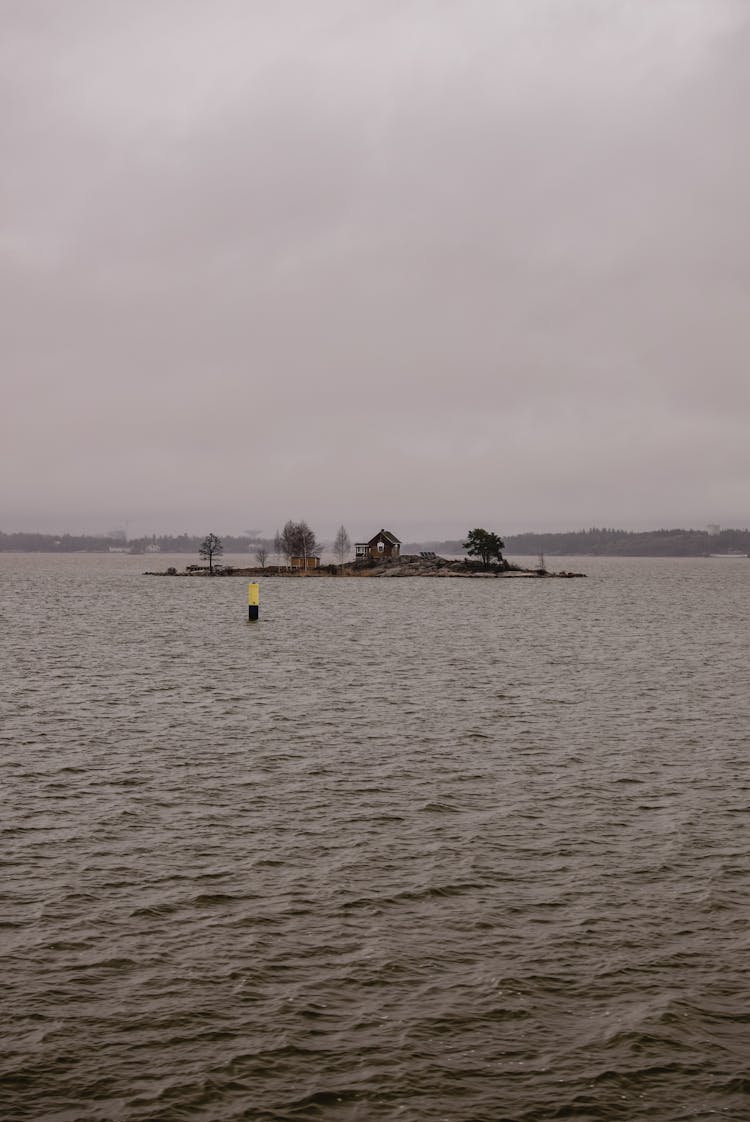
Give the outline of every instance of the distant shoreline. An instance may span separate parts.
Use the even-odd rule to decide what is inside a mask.
[[[630,531],[595,527],[590,529],[550,533],[533,532],[505,535],[503,552],[506,557],[561,557],[694,558],[750,556],[750,529],[665,529],[654,531]],[[196,558],[203,538],[190,534],[154,534],[138,538],[109,535],[0,531],[0,553],[101,554],[126,554],[149,558],[162,554]],[[274,554],[274,541],[267,537],[250,538],[246,535],[221,534],[226,555],[253,556],[258,548],[263,548],[269,557]],[[463,539],[446,540],[402,541],[402,553],[407,556],[430,550],[441,556],[455,556],[464,553]]]

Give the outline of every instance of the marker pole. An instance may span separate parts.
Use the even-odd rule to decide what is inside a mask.
[[[251,621],[257,621],[259,617],[259,586],[258,582],[251,582],[248,586],[248,619]]]

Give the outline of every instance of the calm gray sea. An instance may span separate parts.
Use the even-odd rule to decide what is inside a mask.
[[[3,954],[0,1062],[0,1117],[6,1122],[305,1120],[451,1122],[749,1119],[750,1115],[750,771],[750,560],[554,560],[589,573],[586,581],[262,580],[261,620],[249,625],[244,579],[174,580],[143,577],[142,569],[193,559],[1,555],[0,938]]]

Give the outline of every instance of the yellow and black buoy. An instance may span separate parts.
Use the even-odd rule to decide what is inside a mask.
[[[259,586],[258,582],[251,582],[248,586],[248,620],[253,621],[258,620],[259,616]]]

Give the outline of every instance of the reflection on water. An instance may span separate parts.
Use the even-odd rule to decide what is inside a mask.
[[[750,1031],[747,1014],[748,635],[750,562],[576,560],[591,576],[577,582],[262,580],[261,621],[248,625],[244,581],[144,579],[142,557],[0,557],[3,683],[0,932],[5,964],[0,1100],[2,1118],[61,1122],[170,1119],[515,1120],[745,1118]]]

